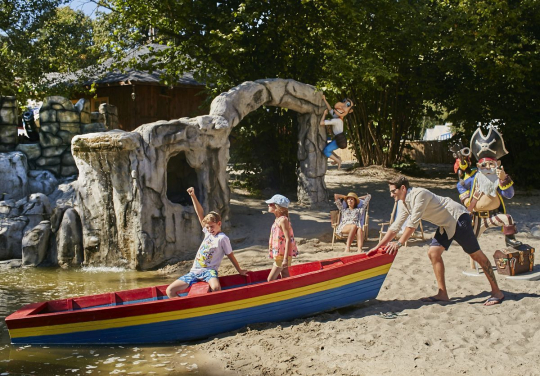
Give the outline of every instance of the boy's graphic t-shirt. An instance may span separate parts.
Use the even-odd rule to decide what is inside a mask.
[[[232,253],[232,249],[229,238],[222,232],[219,233],[215,236],[211,235],[204,227],[203,230],[205,237],[201,244],[194,261],[191,272],[198,274],[208,269],[218,270],[224,256]]]

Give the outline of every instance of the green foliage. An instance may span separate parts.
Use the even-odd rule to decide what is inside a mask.
[[[538,148],[539,132],[540,71],[538,42],[540,30],[540,4],[535,0],[436,0],[401,1],[389,0],[227,0],[223,1],[199,0],[99,0],[100,4],[112,10],[92,22],[79,13],[63,8],[56,10],[63,0],[16,0],[0,3],[0,82],[2,94],[28,95],[45,72],[72,71],[114,54],[119,68],[132,64],[145,70],[165,69],[164,83],[171,84],[186,72],[194,72],[196,80],[207,83],[209,99],[245,81],[274,77],[289,78],[318,86],[332,104],[346,96],[355,102],[354,112],[346,117],[346,133],[361,165],[376,164],[414,169],[414,164],[401,158],[405,139],[419,138],[428,124],[444,119],[453,123],[468,139],[478,124],[498,119],[510,154],[502,161],[519,185],[536,185],[540,180],[535,168],[540,162],[540,155],[526,152]],[[292,186],[296,181],[296,114],[277,109],[259,109],[241,122],[232,133],[231,161],[244,171],[246,181],[252,189]],[[129,49],[148,42],[159,43],[171,48],[151,51],[144,61],[121,60]],[[54,56],[53,49],[63,52]]]
[[[244,81],[267,77],[291,78],[318,86],[332,103],[348,95],[356,103],[355,111],[347,116],[346,129],[350,142],[361,165],[379,164],[390,166],[401,159],[403,139],[420,138],[429,119],[447,119],[469,134],[477,122],[500,118],[511,124],[538,124],[538,33],[540,22],[537,2],[533,0],[517,1],[500,0],[471,2],[463,0],[419,1],[371,0],[288,1],[282,0],[256,1],[164,1],[108,0],[119,30],[129,30],[128,40],[139,41],[149,38],[172,47],[162,53],[170,82],[186,71],[196,71],[196,78],[207,83],[212,97]],[[254,135],[265,130],[270,138],[273,124],[267,124],[260,113],[240,124],[235,136],[242,149],[231,148],[232,159],[247,166],[255,179],[267,175],[263,166],[267,151]],[[293,150],[283,158],[297,160]],[[508,145],[520,145],[509,136]]]
[[[426,177],[426,172],[419,167],[415,160],[413,160],[408,154],[404,154],[399,162],[393,163],[391,167],[406,175],[410,176],[421,177]]]
[[[131,29],[131,40],[142,40],[150,29],[158,31],[153,40],[172,47],[155,54],[157,60],[164,57],[170,82],[186,71],[194,71],[197,79],[207,82],[211,97],[245,81],[268,77],[292,78],[302,82],[317,84],[327,95],[330,101],[340,100],[344,96],[351,96],[357,105],[357,111],[349,116],[348,134],[357,153],[366,164],[375,163],[389,165],[400,157],[400,139],[418,133],[417,119],[424,113],[427,86],[434,88],[437,76],[431,74],[429,31],[429,4],[387,1],[288,1],[282,0],[262,1],[174,1],[158,1],[110,0],[110,7],[116,9],[115,16],[120,29]],[[235,136],[242,149],[231,148],[232,160],[242,164],[258,178],[266,178],[275,167],[262,165],[268,157],[265,146],[276,142],[274,129],[281,121],[266,122],[260,114],[258,120],[242,121]],[[264,141],[253,141],[254,134],[266,130],[267,135]],[[296,161],[296,151],[291,147],[283,158]],[[294,173],[293,163],[289,163],[290,172]],[[295,126],[287,125],[289,134]],[[271,179],[262,184],[273,184]]]
[[[39,45],[42,50],[41,57],[41,61],[46,64],[43,68],[43,72],[52,72],[65,73],[87,67],[97,63],[99,56],[98,51],[93,49],[93,24],[92,20],[80,11],[76,11],[68,7],[61,7],[56,10],[55,16],[46,20],[42,28],[39,30],[35,44]]]
[[[534,0],[513,1],[503,0],[470,2],[461,0],[454,0],[441,3],[445,16],[441,21],[447,31],[441,38],[439,54],[441,58],[441,68],[448,72],[442,84],[447,88],[436,99],[453,110],[448,118],[456,124],[460,124],[469,140],[478,123],[486,124],[496,119],[503,134],[509,155],[502,159],[505,168],[513,177],[519,186],[536,185],[540,182],[540,174],[535,166],[540,165],[540,155],[529,152],[536,149],[540,135],[540,108],[538,104],[540,100],[540,64],[538,43],[540,35],[540,4]]]
[[[282,61],[289,59],[289,52],[280,41],[293,31],[281,25],[281,16],[279,20],[274,16],[286,2],[274,2],[275,9],[270,9],[270,3],[254,1],[245,3],[237,1],[218,2],[205,0],[197,1],[152,1],[142,2],[130,0],[110,0],[110,6],[117,10],[114,15],[119,28],[129,30],[131,40],[142,40],[150,38],[155,42],[168,45],[170,49],[156,53],[156,58],[163,56],[167,61],[165,68],[169,76],[165,80],[172,80],[189,71],[195,72],[196,78],[209,83],[216,95],[248,79],[253,79],[253,72],[260,74],[262,68],[269,68],[276,72],[267,76],[272,77],[282,69]],[[278,38],[278,31],[284,31]]]
[[[291,155],[296,155],[297,141],[296,114],[276,108],[263,108],[248,116],[242,121],[245,125],[236,127],[231,134],[231,158],[234,170],[242,171],[241,180],[245,183],[244,187],[253,192],[257,192],[269,188],[286,191],[295,191],[297,183],[296,178],[297,158],[292,158]]]
[[[357,107],[349,117],[348,134],[354,146],[357,158],[363,165],[378,164],[389,166],[400,158],[402,151],[402,139],[418,137],[421,132],[421,118],[429,108],[426,104],[439,89],[438,80],[441,75],[436,65],[436,60],[433,55],[433,36],[439,32],[434,16],[432,2],[424,1],[414,2],[374,1],[343,2],[341,9],[335,10],[334,28],[330,37],[335,47],[325,51],[325,76],[322,81],[329,90],[352,98]]]
[[[540,13],[540,6],[537,1],[531,0],[520,1],[492,0],[472,2],[464,1],[449,1],[452,11],[447,13],[444,22],[452,31],[441,40],[442,49],[447,50],[445,63],[447,71],[454,68],[456,73],[448,79],[449,87],[445,101],[457,110],[453,117],[459,119],[472,119],[483,122],[513,116],[516,110],[539,107],[533,101],[538,97],[539,83],[533,78],[538,76],[539,70],[538,62],[539,54],[538,45]]]
[[[59,7],[66,0],[16,0],[0,4],[0,93],[5,94],[16,95],[19,103],[25,103],[27,98],[41,99],[48,95],[63,95],[69,97],[72,93],[84,91],[73,78],[63,78],[64,84],[53,87],[45,76],[49,73],[67,74],[97,64],[100,58],[111,56],[102,36],[106,30],[112,31],[112,25],[107,22],[107,15],[100,15],[93,21],[80,11],[76,11],[68,7]],[[94,33],[95,28],[100,33]]]
[[[322,29],[326,24],[325,16],[332,12],[323,1],[290,1],[284,0],[254,1],[159,1],[109,0],[110,7],[116,10],[113,16],[119,29],[130,30],[130,40],[135,41],[147,39],[166,45],[170,48],[154,52],[150,59],[137,65],[141,69],[164,69],[167,73],[164,79],[165,83],[173,82],[185,72],[193,71],[197,80],[207,83],[208,93],[211,98],[243,82],[265,78],[291,78],[306,83],[316,84],[320,73],[320,55],[325,47],[325,39],[321,37]],[[278,109],[263,109],[251,114],[232,131],[231,162],[244,172],[244,178],[253,190],[268,187],[284,189],[296,186],[297,143],[296,114]],[[119,51],[123,48],[121,44],[117,44]]]
[[[49,20],[39,33],[42,41],[53,48],[43,54],[43,60],[49,65],[43,69],[43,73],[55,73],[46,75],[37,87],[41,96],[52,95],[59,95],[70,98],[77,97],[82,94],[95,95],[96,83],[89,86],[84,84],[114,68],[122,68],[127,67],[129,59],[111,64],[101,64],[114,56],[121,60],[123,53],[141,46],[143,41],[133,41],[129,39],[130,31],[116,26],[117,19],[114,13],[97,12],[96,17],[91,19],[82,13],[67,7],[57,9],[57,16],[53,19]],[[61,34],[62,38],[54,37]]]
[[[36,39],[39,32],[49,18],[53,17],[57,6],[66,1],[62,0],[12,0],[0,2],[0,93],[7,95],[15,95],[27,92],[33,83],[37,81],[42,73],[42,67],[40,60],[41,48],[36,48]]]
[[[540,148],[540,125],[537,121],[536,124],[512,124],[513,128],[511,132],[505,133],[505,140],[506,146],[510,153],[501,159],[503,165],[505,169],[513,178],[516,182],[518,188],[531,188],[538,189],[540,182],[540,156],[535,151]]]

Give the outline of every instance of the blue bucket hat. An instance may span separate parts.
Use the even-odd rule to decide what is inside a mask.
[[[284,196],[279,194],[276,194],[270,199],[266,201],[264,201],[268,204],[276,204],[282,207],[288,208],[290,202],[291,201]]]

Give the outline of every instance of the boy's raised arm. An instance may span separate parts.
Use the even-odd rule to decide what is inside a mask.
[[[328,112],[327,110],[324,110],[324,112],[320,122],[320,126],[325,126],[325,119]]]
[[[195,191],[193,187],[191,187],[187,189],[187,191],[191,198],[197,215],[201,226],[203,226],[202,222],[204,218],[204,211],[195,194]]]
[[[320,125],[323,126],[325,125],[325,119],[329,111],[333,110],[327,101],[324,95],[323,94],[323,99],[328,109],[324,111],[323,115],[320,122]]]
[[[325,103],[329,112],[333,109],[332,108],[327,101],[325,97],[325,95],[322,96]]]

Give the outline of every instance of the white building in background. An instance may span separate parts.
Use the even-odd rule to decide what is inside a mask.
[[[452,136],[452,132],[450,127],[452,123],[447,123],[444,125],[436,125],[434,128],[426,129],[425,133],[423,137],[423,141],[430,141],[443,140],[450,139]]]

